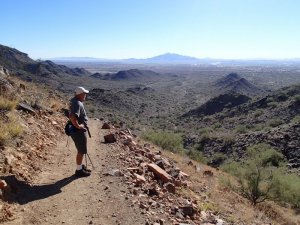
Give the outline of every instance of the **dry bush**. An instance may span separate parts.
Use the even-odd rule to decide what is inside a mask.
[[[0,97],[0,110],[6,110],[10,111],[16,108],[16,107],[18,103],[18,101],[16,100],[12,100],[8,98],[1,96]]]
[[[0,144],[4,144],[5,142],[22,134],[22,128],[18,120],[14,114],[13,113],[9,113],[11,114],[8,114],[8,120],[6,121],[0,121],[0,128],[1,126],[0,133]]]

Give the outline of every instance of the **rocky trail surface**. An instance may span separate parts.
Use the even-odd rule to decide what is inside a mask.
[[[70,145],[66,147],[67,140],[66,137],[62,137],[56,148],[52,153],[49,160],[45,164],[42,170],[34,180],[34,184],[24,186],[22,191],[18,197],[18,202],[22,207],[15,220],[3,224],[75,224],[100,224],[104,225],[115,224],[145,224],[147,217],[142,215],[139,208],[131,203],[128,197],[128,190],[121,181],[122,178],[117,176],[106,176],[104,174],[116,168],[118,161],[112,156],[119,151],[115,146],[110,145],[100,142],[107,130],[100,129],[100,122],[94,119],[90,124],[90,128],[92,136],[88,143],[90,157],[95,167],[90,177],[77,179],[73,176],[75,169],[75,163],[76,149],[70,137],[69,141]],[[90,162],[88,161],[89,168],[91,168]]]

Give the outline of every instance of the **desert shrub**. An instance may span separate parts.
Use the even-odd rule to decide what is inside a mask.
[[[213,124],[213,129],[217,129],[221,127],[221,123],[219,122],[217,122]]]
[[[212,121],[212,118],[209,116],[207,116],[203,118],[203,122],[208,122],[208,123]]]
[[[257,117],[263,114],[263,111],[259,109],[254,112],[254,117]]]
[[[274,102],[274,98],[272,97],[268,97],[266,101],[267,103]]]
[[[264,129],[266,127],[262,124],[256,124],[253,128],[254,131],[260,131]]]
[[[271,131],[271,127],[269,126],[265,126],[265,128],[264,126],[262,130],[265,132],[267,132]]]
[[[206,163],[207,161],[204,155],[201,151],[194,149],[190,149],[192,150],[188,150],[187,155],[190,158],[194,160],[199,162]]]
[[[281,170],[279,170],[274,173],[274,187],[272,191],[273,198],[281,202],[283,202],[291,204],[294,208],[300,209],[300,177],[295,174],[288,174]]]
[[[4,122],[5,121],[0,121],[0,128],[1,126],[0,133],[0,144],[3,144],[10,139],[14,138],[22,134],[22,128],[16,117],[13,114],[9,114],[8,116],[8,120]]]
[[[0,110],[11,110],[15,109],[18,103],[16,100],[11,100],[2,96],[0,96]]]
[[[298,115],[297,115],[290,121],[293,123],[300,123],[300,116]]]
[[[272,120],[268,121],[268,125],[272,127],[276,127],[284,123],[284,121],[280,119],[270,119]]]
[[[216,152],[208,162],[207,164],[214,167],[218,167],[222,165],[228,158],[224,153],[218,152],[217,154]]]
[[[211,139],[211,135],[213,131],[213,129],[209,127],[205,128],[200,129],[198,133],[199,133],[200,138],[200,142],[204,142],[209,140]]]
[[[247,133],[248,130],[246,126],[244,125],[239,125],[238,127],[237,125],[236,131],[235,129],[236,133],[240,133],[243,134]]]
[[[235,142],[235,138],[234,134],[227,134],[223,136],[222,137],[223,143],[226,145],[231,145]]]
[[[279,105],[278,104],[277,102],[268,102],[267,105],[268,107],[275,108]]]
[[[96,112],[96,107],[92,106],[88,106],[90,107],[88,108],[90,113],[92,113],[92,114]]]
[[[277,96],[277,101],[286,101],[289,97],[286,93],[282,92]]]
[[[294,101],[296,104],[300,104],[300,95],[295,95],[294,97]]]
[[[233,175],[237,178],[237,184],[232,186],[233,189],[241,193],[245,197],[247,198],[255,205],[268,199],[274,198],[273,194],[275,189],[275,182],[273,173],[276,168],[278,168],[273,165],[281,165],[284,161],[282,155],[268,145],[264,144],[260,144],[247,148],[247,158],[240,162],[232,162],[225,165],[221,168],[226,171]]]
[[[166,150],[168,150],[172,152],[183,152],[183,140],[181,135],[177,133],[164,132],[150,131],[142,134],[142,138],[155,144],[161,147]]]

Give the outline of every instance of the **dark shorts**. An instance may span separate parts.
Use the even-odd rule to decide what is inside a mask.
[[[71,134],[71,138],[72,138],[75,144],[76,148],[78,152],[78,153],[82,154],[86,154],[87,152],[87,132],[80,131],[76,131],[78,132],[75,132]]]

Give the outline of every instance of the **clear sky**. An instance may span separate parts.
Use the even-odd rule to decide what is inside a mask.
[[[209,57],[214,58],[293,58],[300,57],[300,0],[295,0],[0,0],[0,43],[27,53],[33,58],[70,57],[92,57],[117,59],[124,58],[146,58],[169,52],[201,58]]]

